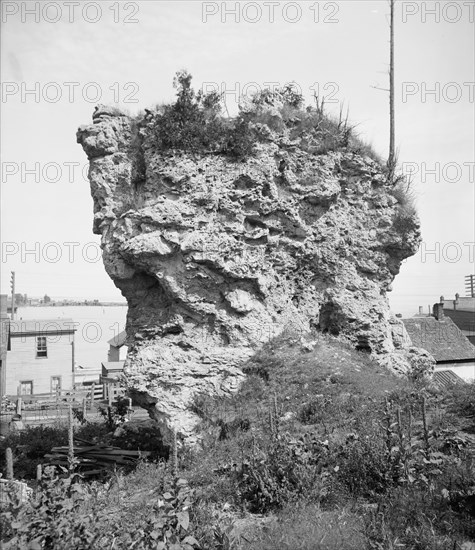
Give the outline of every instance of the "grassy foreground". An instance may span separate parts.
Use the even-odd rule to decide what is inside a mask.
[[[87,483],[78,476],[49,472],[28,504],[14,503],[2,510],[0,528],[4,549],[112,549],[297,550],[323,550],[368,549],[468,550],[475,537],[475,468],[475,386],[463,385],[441,391],[422,381],[402,381],[376,366],[365,353],[355,351],[333,337],[318,335],[314,349],[302,345],[299,336],[288,335],[265,345],[246,366],[247,378],[239,393],[227,400],[198,396],[193,407],[201,418],[201,446],[193,451],[182,447],[166,461],[139,464],[133,472],[114,472],[109,478]],[[25,443],[11,437],[2,443],[2,452],[7,445],[33,469],[41,457],[25,451]],[[99,438],[108,437],[103,425],[83,427]],[[147,435],[135,443],[146,451]]]

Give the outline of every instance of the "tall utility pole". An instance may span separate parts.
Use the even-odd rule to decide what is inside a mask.
[[[394,16],[395,0],[389,0],[390,10],[390,57],[389,80],[389,89],[378,87],[380,86],[371,86],[376,89],[384,91],[389,93],[390,113],[390,129],[389,152],[387,161],[388,175],[389,182],[394,182],[394,175],[396,168],[395,134],[395,71],[394,54],[395,50],[394,37]]]
[[[469,276],[465,276],[465,284],[466,296],[474,298],[475,296],[475,275],[467,275]]]
[[[394,175],[396,159],[395,156],[395,113],[394,90],[395,89],[394,82],[394,8],[395,0],[390,0],[390,69],[389,76],[390,84],[389,88],[390,102],[390,135],[389,154],[387,163],[389,171],[390,180],[392,180]]]
[[[11,320],[15,320],[15,273],[13,270],[11,273],[11,285],[12,295],[11,314]]]

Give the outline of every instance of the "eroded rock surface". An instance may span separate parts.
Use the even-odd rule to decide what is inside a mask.
[[[197,418],[189,407],[196,392],[224,393],[236,390],[243,376],[240,367],[259,345],[290,326],[304,334],[314,329],[342,336],[394,371],[405,373],[425,362],[430,369],[433,359],[413,349],[401,322],[391,316],[386,295],[402,261],[416,252],[420,241],[419,223],[415,216],[399,219],[399,206],[380,164],[350,152],[333,152],[318,155],[300,147],[300,141],[270,132],[268,142],[256,144],[256,156],[236,163],[221,155],[195,155],[158,151],[153,146],[152,123],[135,121],[119,112],[99,106],[90,125],[79,128],[77,136],[90,160],[89,176],[94,204],[94,232],[102,235],[103,257],[106,270],[128,301],[127,333],[130,349],[125,369],[128,388],[157,420],[191,438]]]

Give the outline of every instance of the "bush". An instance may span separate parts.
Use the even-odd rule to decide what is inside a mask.
[[[249,122],[239,118],[234,125],[229,130],[226,139],[226,144],[224,150],[229,157],[236,160],[247,158],[252,155],[254,145],[256,137],[257,137]]]
[[[417,216],[417,210],[415,204],[416,198],[411,186],[411,182],[406,182],[406,178],[401,175],[397,177],[393,186],[388,192],[397,200],[398,207],[394,217],[393,224],[394,229],[399,233],[405,235],[406,233],[415,231],[418,227],[419,223]]]
[[[174,86],[177,90],[177,99],[175,103],[163,106],[156,115],[154,121],[155,138],[157,147],[164,150],[171,149],[179,149],[189,152],[207,152],[222,149],[225,143],[227,132],[224,124],[220,116],[220,96],[214,92],[208,94],[196,93],[191,86],[192,76],[185,71],[181,71],[176,74],[174,81]]]
[[[472,418],[475,417],[475,381],[467,384],[465,383],[455,384],[447,390],[447,396],[449,403],[449,410],[453,413],[464,417],[468,417]]]
[[[337,453],[337,478],[354,497],[372,497],[376,494],[384,493],[398,481],[399,472],[387,452],[387,448],[383,437],[374,433],[374,436],[354,437],[349,438],[345,445]]]
[[[326,446],[315,437],[305,436],[297,439],[285,434],[274,436],[269,444],[262,449],[253,449],[253,454],[242,464],[242,468],[235,473],[236,481],[240,497],[252,512],[264,513],[276,509],[281,508],[289,503],[305,497],[318,500],[328,495],[328,489],[326,483],[328,476],[323,470],[328,450]]]
[[[34,499],[22,505],[13,501],[1,516],[2,540],[5,550],[12,550],[18,548],[43,548],[49,550],[68,550],[111,547],[130,548],[137,548],[145,550],[192,550],[199,547],[198,541],[192,536],[189,510],[193,503],[193,491],[184,479],[175,479],[169,485],[166,491],[160,494],[141,516],[124,521],[125,510],[118,510],[112,516],[104,506],[103,499],[89,486],[81,483],[75,475],[65,478],[58,477],[53,468],[46,471],[46,476],[37,491]]]
[[[177,99],[173,104],[157,106],[152,118],[153,133],[157,148],[161,150],[175,149],[197,154],[223,154],[234,160],[242,160],[254,155],[254,144],[286,136],[293,140],[299,140],[299,147],[314,154],[325,154],[332,151],[349,150],[370,156],[381,163],[381,160],[371,148],[353,135],[353,130],[343,118],[341,112],[338,120],[324,112],[324,104],[317,104],[316,108],[310,107],[304,108],[304,98],[290,83],[276,90],[265,89],[248,98],[239,105],[239,114],[236,118],[222,117],[221,96],[215,92],[204,94],[200,91],[196,93],[191,85],[192,76],[184,70],[177,73],[174,79],[174,86],[177,90]],[[137,175],[144,172],[140,163],[141,155],[138,155]],[[141,121],[150,121],[147,114]]]
[[[50,452],[53,447],[67,445],[68,441],[68,434],[67,427],[63,426],[46,426],[43,425],[34,427],[29,426],[23,431],[9,434],[4,440],[0,442],[0,452],[3,459],[5,452],[8,447],[12,448],[14,471],[16,479],[34,479],[36,476],[36,469],[37,465],[43,462],[43,458],[46,453]]]

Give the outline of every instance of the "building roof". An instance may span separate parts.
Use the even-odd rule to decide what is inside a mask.
[[[462,330],[468,331],[474,333],[475,333],[475,311],[462,310],[458,309],[455,310],[451,309],[444,309],[444,316],[451,318],[456,325]]]
[[[120,348],[126,343],[127,334],[125,330],[115,335],[112,339],[108,340],[108,344],[112,345],[111,346]]]
[[[113,361],[103,362],[101,363],[102,367],[106,369],[108,371],[120,371],[122,370],[124,366],[125,360],[120,360],[122,361]]]
[[[76,330],[74,321],[71,319],[62,318],[58,319],[43,319],[21,320],[17,320],[9,321],[9,328],[10,336],[14,337],[19,336],[46,334],[73,334]]]
[[[435,371],[432,379],[434,383],[441,388],[449,387],[455,384],[461,384],[459,383],[465,384],[464,380],[451,370],[441,370],[439,371]]]
[[[433,317],[414,317],[409,319],[403,319],[404,324],[414,346],[422,348],[426,350],[435,358],[436,362],[455,361],[475,361],[475,348],[450,318],[445,318],[438,320]]]

